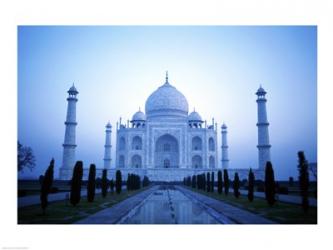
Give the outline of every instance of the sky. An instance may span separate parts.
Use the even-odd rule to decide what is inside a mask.
[[[36,157],[36,168],[32,171],[26,170],[19,176],[23,178],[37,177],[45,171],[51,158],[54,156],[57,176],[62,160],[62,144],[64,139],[67,102],[67,91],[74,82],[79,92],[77,107],[77,145],[76,155],[78,160],[83,160],[85,168],[94,163],[102,169],[105,137],[105,125],[109,120],[113,126],[112,137],[113,146],[112,151],[113,167],[115,163],[116,122],[122,117],[123,121],[129,120],[138,109],[144,110],[146,98],[164,82],[166,69],[169,73],[169,82],[186,96],[191,112],[194,108],[209,124],[213,116],[218,125],[218,144],[219,164],[221,159],[221,126],[224,121],[228,127],[228,136],[230,168],[256,168],[258,163],[257,136],[257,108],[255,93],[260,84],[267,92],[267,109],[271,147],[271,158],[277,179],[285,179],[291,176],[297,177],[297,151],[303,150],[309,162],[317,162],[317,26],[18,26],[18,140],[23,144],[32,148]]]

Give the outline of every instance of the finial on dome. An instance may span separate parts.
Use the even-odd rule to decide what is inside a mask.
[[[139,105],[139,112],[141,112],[141,107]]]
[[[166,71],[166,83],[165,81],[166,84],[169,83],[168,80],[168,71]]]
[[[195,106],[193,111],[194,113],[195,111]]]

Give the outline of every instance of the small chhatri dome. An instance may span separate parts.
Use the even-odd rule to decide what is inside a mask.
[[[112,126],[110,122],[111,121],[109,121],[106,126],[106,128],[112,128]]]
[[[198,112],[195,111],[195,108],[194,111],[190,113],[188,117],[188,121],[198,122],[198,121],[202,122],[202,119]]]
[[[168,74],[166,74],[166,82],[150,95],[147,100],[145,104],[145,109],[147,117],[160,116],[166,117],[169,116],[178,116],[186,118],[188,115],[188,103],[184,95],[173,86],[169,83]]]
[[[257,89],[256,95],[265,95],[267,92],[263,89],[261,85],[260,86],[258,90]]]
[[[146,120],[146,116],[140,109],[139,107],[139,111],[137,111],[134,115],[133,114],[132,121],[144,121]]]
[[[223,129],[227,129],[227,127],[225,123],[222,123],[224,124],[220,127]]]
[[[68,93],[71,94],[75,95],[79,93],[76,88],[75,89],[74,82],[72,86],[68,91]]]

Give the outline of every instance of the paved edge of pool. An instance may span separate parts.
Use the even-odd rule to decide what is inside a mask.
[[[75,222],[74,224],[116,224],[124,218],[126,218],[129,213],[136,208],[140,206],[145,199],[155,191],[157,190],[159,186],[155,185],[146,190],[141,192],[120,202],[109,208],[104,209],[100,211],[81,220]]]
[[[226,203],[227,202],[220,201],[202,194],[195,192],[181,186],[174,186],[179,190],[191,197],[194,200],[196,200],[201,203],[208,208],[210,212],[214,211],[213,215],[217,216],[220,214],[227,218],[232,222],[228,224],[234,223],[239,224],[279,224],[279,223],[268,219],[261,216],[240,208],[231,205]]]

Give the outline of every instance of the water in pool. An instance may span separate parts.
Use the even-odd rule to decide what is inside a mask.
[[[130,216],[121,223],[128,224],[217,224],[219,223],[200,206],[182,193],[182,192],[171,187],[162,187],[151,194],[135,212],[132,216]]]

